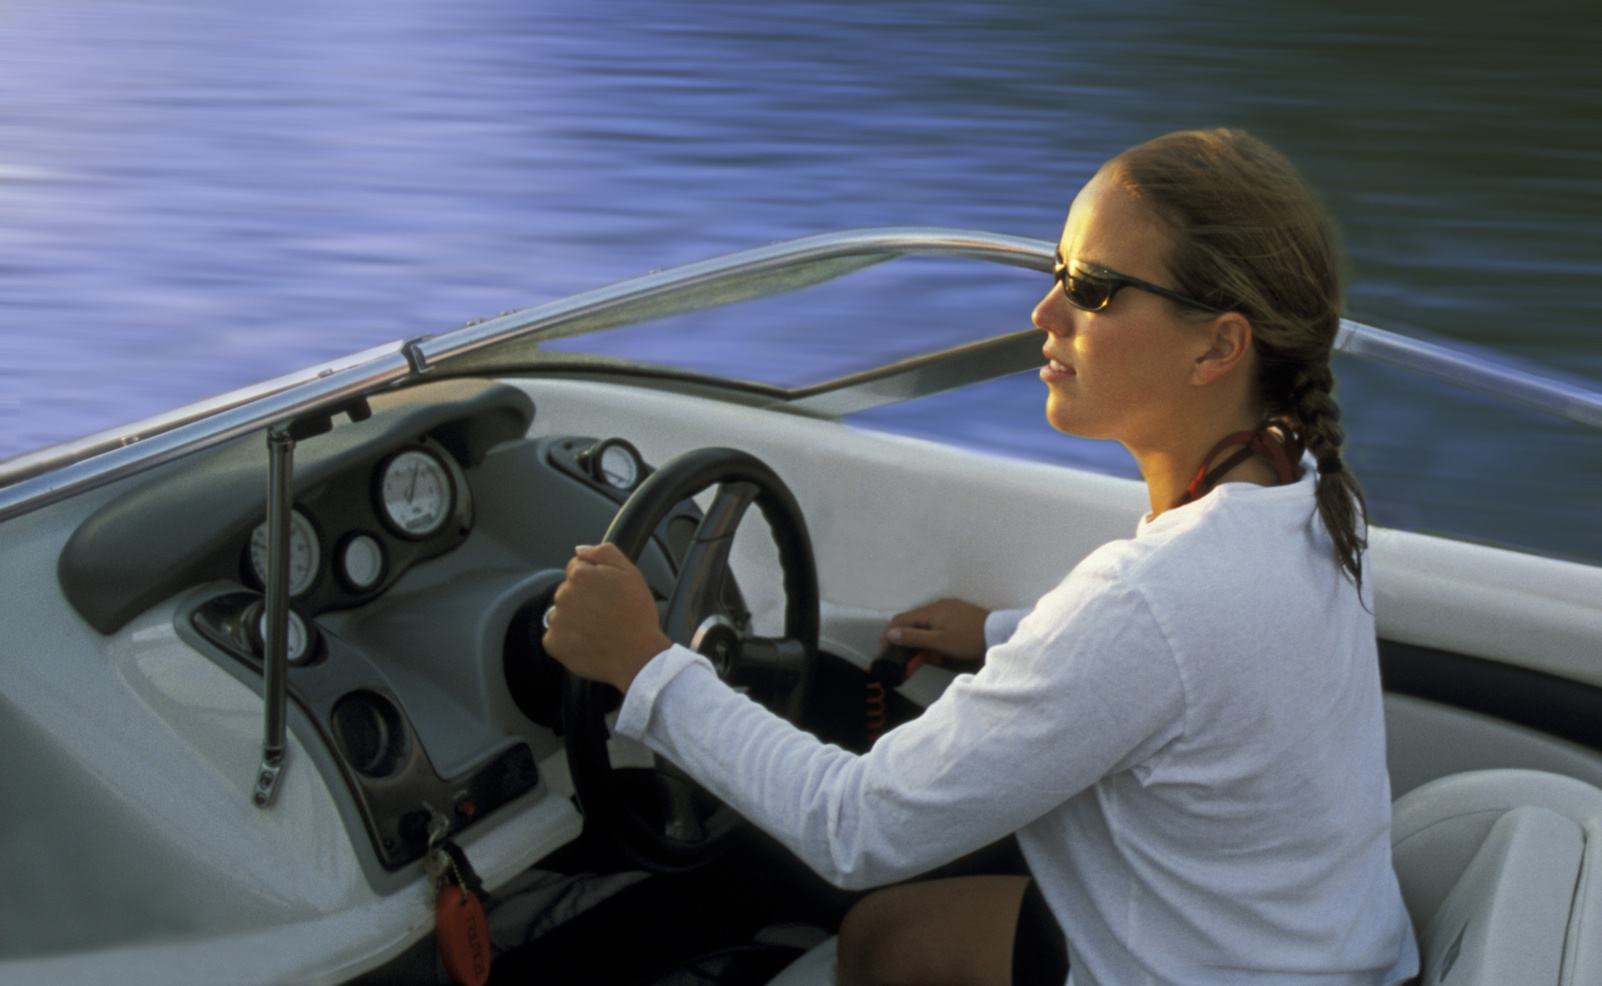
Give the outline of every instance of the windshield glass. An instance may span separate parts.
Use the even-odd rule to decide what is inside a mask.
[[[540,343],[541,350],[613,356],[655,365],[788,388],[812,386],[921,355],[1030,328],[1029,313],[1051,281],[1039,273],[992,264],[942,258],[910,257],[859,271],[853,275],[757,304],[736,305]]]

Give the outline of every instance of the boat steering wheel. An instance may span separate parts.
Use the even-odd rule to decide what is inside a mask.
[[[638,487],[616,515],[604,538],[637,562],[657,528],[677,504],[716,484],[719,488],[684,556],[662,619],[663,630],[672,642],[691,647],[711,660],[720,677],[793,722],[798,721],[810,683],[819,633],[819,597],[814,556],[800,509],[790,491],[772,470],[750,454],[727,448],[707,448],[687,453],[662,466]],[[614,768],[608,756],[606,714],[619,700],[615,689],[565,673],[563,715],[567,762],[587,825],[593,825],[636,864],[656,872],[686,871],[709,861],[727,845],[742,821],[736,813],[707,793],[678,768],[660,759],[644,779]],[[773,533],[783,574],[786,602],[783,636],[765,637],[750,633],[746,614],[729,612],[723,589],[733,537],[742,517],[753,502],[759,508]]]

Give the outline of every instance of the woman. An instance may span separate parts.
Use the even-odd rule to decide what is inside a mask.
[[[577,674],[611,683],[627,694],[616,728],[666,754],[838,885],[865,888],[908,878],[1015,831],[1034,878],[978,877],[904,885],[867,896],[847,918],[839,942],[841,982],[1023,982],[1037,972],[1063,982],[1057,932],[1065,933],[1073,983],[1398,983],[1417,972],[1417,950],[1389,858],[1390,809],[1373,621],[1364,591],[1360,491],[1342,462],[1329,359],[1338,322],[1339,281],[1333,237],[1322,209],[1290,164],[1264,144],[1238,131],[1174,133],[1114,157],[1076,197],[1059,243],[1056,282],[1032,316],[1045,335],[1047,418],[1060,431],[1123,442],[1138,462],[1152,502],[1133,539],[1098,548],[1029,611],[991,614],[949,599],[895,618],[890,641],[967,657],[989,650],[985,670],[959,679],[917,720],[891,732],[861,758],[824,745],[721,686],[705,661],[665,641],[644,582],[613,547],[580,548],[556,597],[545,647]]]

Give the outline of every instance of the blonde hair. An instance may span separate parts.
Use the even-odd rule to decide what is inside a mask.
[[[1319,514],[1333,541],[1338,563],[1361,591],[1361,556],[1366,544],[1366,506],[1360,484],[1339,457],[1344,438],[1330,360],[1339,325],[1342,287],[1338,246],[1331,221],[1314,193],[1287,158],[1242,130],[1216,129],[1172,133],[1128,150],[1110,162],[1111,176],[1137,197],[1172,234],[1166,266],[1178,292],[1221,309],[1240,312],[1251,321],[1257,364],[1257,400],[1266,424],[1292,432],[1318,461],[1317,500]]]

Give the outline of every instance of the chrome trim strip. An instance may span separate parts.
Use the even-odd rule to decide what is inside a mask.
[[[1602,429],[1602,393],[1510,366],[1453,347],[1395,333],[1342,318],[1335,345],[1337,351],[1494,397],[1509,403],[1557,415],[1584,426]],[[795,392],[791,399],[773,406],[805,414],[833,418],[922,397],[998,377],[1040,368],[1044,363],[1037,344],[1024,342],[1035,333],[1027,331],[946,350]],[[1054,260],[1055,243],[1008,237],[1008,264],[1049,273]]]
[[[1511,367],[1464,350],[1395,333],[1342,318],[1335,348],[1355,357],[1447,383],[1516,405],[1556,415],[1584,426],[1602,429],[1602,393],[1520,368]],[[890,404],[912,400],[1006,375],[1039,369],[1043,364],[1038,333],[1030,330],[949,349],[814,387],[797,390],[792,398],[773,403],[772,407],[825,418],[837,418]]]
[[[1517,405],[1557,415],[1582,425],[1602,430],[1602,393],[1502,364],[1473,353],[1403,335],[1342,318],[1335,348],[1350,355],[1455,385]]]
[[[1522,407],[1531,407],[1591,428],[1602,428],[1602,393],[1486,359],[1479,355],[1344,319],[1333,346],[1342,353],[1470,390]],[[771,405],[816,417],[837,418],[950,390],[1045,366],[1035,330],[1027,330],[934,353],[794,392],[794,397]]]
[[[404,356],[396,352],[287,388],[154,435],[0,488],[0,522],[88,491],[320,408],[330,407],[373,392],[410,376],[410,368]]]
[[[674,302],[728,280],[774,273],[808,264],[871,255],[888,259],[905,254],[978,258],[1021,267],[1037,267],[1038,241],[978,231],[929,227],[890,227],[819,234],[741,251],[637,277],[431,337],[394,343],[203,401],[145,421],[21,456],[0,464],[0,522],[268,426],[428,373],[440,363],[536,333],[559,337],[560,327],[589,317],[590,332],[607,326],[594,317],[646,301],[671,310]],[[692,304],[682,310],[710,307],[799,286],[784,282],[761,285],[756,292],[721,296],[708,304]]]
[[[392,342],[195,402],[165,413],[74,440],[50,446],[0,461],[0,488],[120,447],[128,446],[181,426],[333,374],[402,350],[404,342]]]
[[[978,259],[1030,269],[1040,269],[1042,241],[981,231],[939,227],[881,227],[817,234],[748,249],[665,270],[648,273],[533,308],[522,310],[419,342],[416,347],[429,366],[537,332],[552,338],[564,334],[552,331],[566,323],[589,318],[621,305],[654,302],[664,308],[679,311],[670,301],[720,283],[833,260],[880,254],[886,258],[913,255]],[[761,295],[753,294],[719,299],[719,304]],[[1050,249],[1047,245],[1046,263],[1049,271]]]

